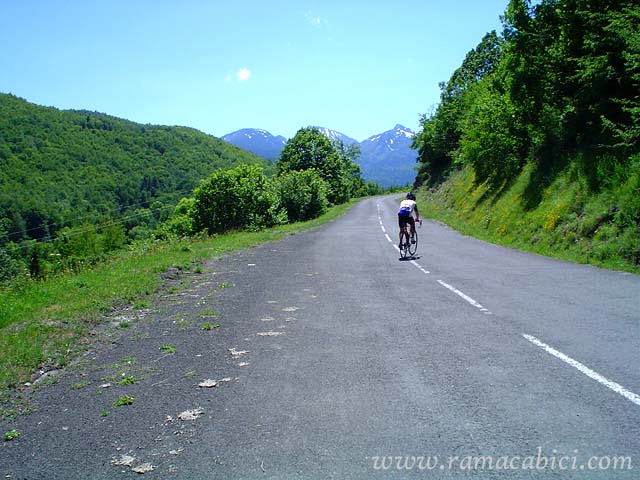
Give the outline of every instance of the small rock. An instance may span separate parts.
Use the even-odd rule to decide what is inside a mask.
[[[154,470],[154,467],[149,463],[144,463],[140,465],[131,469],[134,473],[142,474],[150,472]]]
[[[185,411],[178,414],[178,418],[181,420],[185,421],[189,421],[197,419],[198,417],[204,413],[204,410],[197,408],[199,409],[194,409]]]
[[[249,351],[243,351],[237,350],[234,348],[229,348],[228,350],[231,354],[234,357],[238,357],[249,353]]]
[[[117,466],[130,466],[136,461],[135,457],[128,455],[120,455],[122,456],[118,459],[113,459],[111,462],[112,465]]]
[[[285,332],[269,331],[267,332],[260,332],[256,334],[259,336],[277,336],[285,334],[283,333]]]
[[[198,387],[203,388],[212,388],[217,386],[218,384],[215,380],[209,379],[203,381],[198,384]]]

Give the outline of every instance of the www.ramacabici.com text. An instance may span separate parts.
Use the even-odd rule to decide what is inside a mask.
[[[633,470],[632,460],[630,456],[618,455],[583,455],[577,449],[568,454],[552,450],[550,454],[546,454],[540,446],[535,453],[530,455],[466,455],[441,456],[435,455],[422,456],[402,455],[384,455],[367,457],[372,469],[380,471],[399,470],[409,471],[413,470],[424,471],[452,470],[463,471],[580,471],[624,471]]]

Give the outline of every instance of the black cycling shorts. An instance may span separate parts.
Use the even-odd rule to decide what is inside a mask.
[[[399,214],[398,218],[399,228],[402,229],[408,224],[409,225],[414,225],[415,223],[413,216],[400,216]]]

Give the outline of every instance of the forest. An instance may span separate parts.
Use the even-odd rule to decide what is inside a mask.
[[[86,111],[66,111],[35,105],[12,95],[0,94],[0,277],[15,273],[27,262],[32,273],[42,272],[43,263],[62,256],[72,257],[77,261],[97,257],[132,240],[149,237],[159,224],[167,219],[180,199],[191,193],[201,179],[222,168],[231,168],[241,164],[258,165],[268,170],[273,168],[271,163],[221,140],[190,128],[143,125],[99,113]]]
[[[514,235],[538,235],[534,230],[525,231],[515,220],[510,224],[497,216],[493,207],[517,183],[523,183],[515,196],[521,217],[538,208],[544,200],[550,186],[562,176],[573,193],[544,218],[538,227],[588,248],[592,239],[599,234],[604,243],[619,243],[618,253],[637,266],[640,260],[640,5],[632,0],[509,0],[503,19],[503,32],[488,32],[447,81],[440,84],[440,103],[433,111],[422,116],[421,129],[413,143],[419,154],[419,171],[416,183],[434,191],[458,171],[472,172],[473,183],[448,208],[468,211],[470,219],[473,209],[484,211],[485,228],[504,236],[512,229]],[[470,202],[479,186],[483,192]],[[591,200],[597,196],[602,200],[597,206]]]

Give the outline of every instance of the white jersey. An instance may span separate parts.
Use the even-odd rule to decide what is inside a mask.
[[[415,217],[416,203],[414,200],[404,199],[400,204],[400,208],[398,212],[398,216],[411,216]]]

